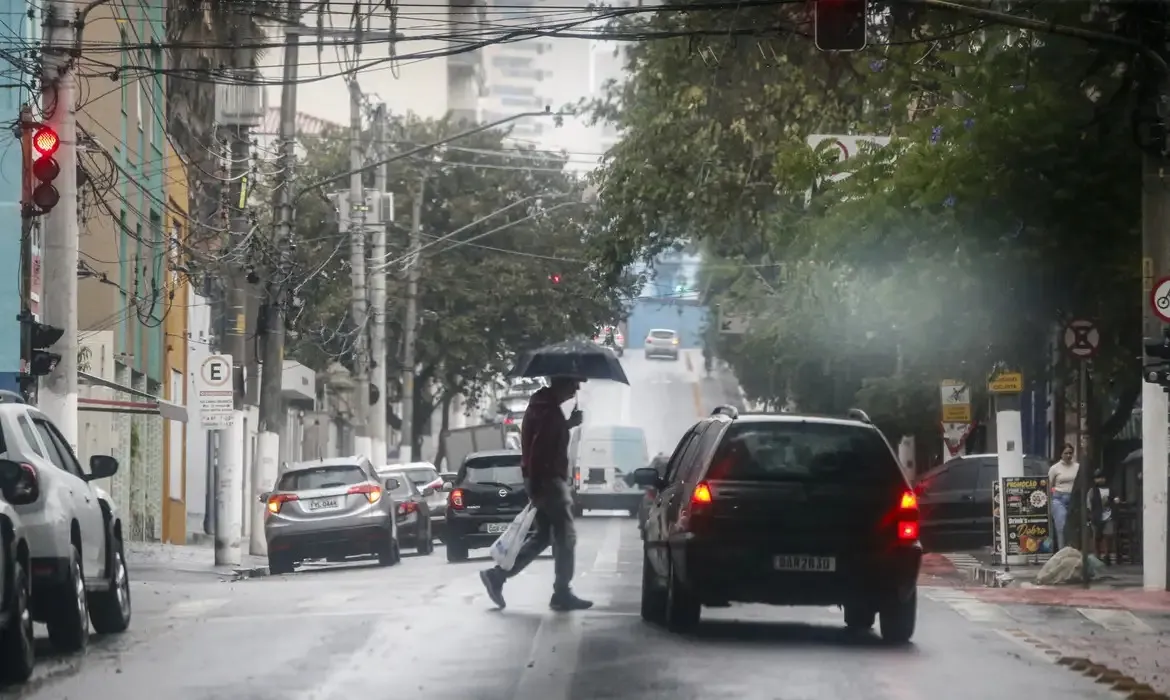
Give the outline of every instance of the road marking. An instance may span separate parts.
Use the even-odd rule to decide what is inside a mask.
[[[956,589],[938,588],[923,589],[923,593],[930,599],[946,604],[956,612],[970,621],[984,623],[1008,623],[1013,620],[999,605],[982,602],[970,594]]]
[[[1137,634],[1154,634],[1154,630],[1128,610],[1119,610],[1088,608],[1077,608],[1078,612],[1089,620],[1112,632],[1121,632]]]
[[[204,599],[195,599],[179,602],[169,608],[166,612],[165,616],[169,617],[186,618],[195,618],[209,613],[228,604],[232,600],[229,598],[206,598]]]
[[[693,383],[692,385],[693,396],[696,415],[700,418],[704,417],[704,412],[702,404],[700,388],[698,383]]]
[[[595,573],[611,573],[616,571],[618,567],[618,556],[620,545],[622,526],[629,521],[616,518],[611,518],[607,521],[605,534],[591,571]]]
[[[512,697],[546,700],[568,700],[573,678],[577,670],[579,650],[582,636],[581,617],[575,614],[550,614],[543,618],[537,631],[526,663]]]
[[[689,351],[683,351],[684,358],[687,371],[692,373],[694,372],[694,368],[692,364],[692,360]]]

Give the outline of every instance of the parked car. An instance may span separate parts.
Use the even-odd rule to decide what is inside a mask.
[[[674,361],[679,359],[680,338],[676,331],[668,329],[651,329],[645,341],[644,352],[647,359],[654,357],[666,357]]]
[[[31,467],[9,460],[0,460],[0,683],[22,683],[31,677],[35,662],[33,622],[31,608],[31,557],[25,529],[14,506],[28,504],[37,501],[39,488]]]
[[[376,555],[381,566],[390,566],[401,561],[395,505],[385,492],[397,490],[401,486],[396,478],[381,480],[365,456],[352,456],[292,464],[281,476],[274,492],[262,494],[259,499],[267,505],[264,523],[270,573],[274,575],[293,572],[298,564],[307,559],[361,555]]]
[[[119,462],[109,455],[91,455],[88,470],[83,468],[66,439],[47,416],[12,392],[0,392],[0,453],[21,466],[36,489],[36,499],[14,506],[23,524],[31,564],[32,618],[47,625],[51,643],[61,651],[80,651],[87,646],[91,627],[100,634],[120,633],[128,629],[131,617],[129,574],[123,551],[122,523],[111,497],[93,482],[116,474]]]
[[[432,533],[440,531],[443,525],[446,507],[446,495],[442,489],[445,480],[441,477],[436,466],[429,462],[413,462],[402,465],[394,465],[386,467],[402,471],[413,484],[419,492],[429,491],[425,499],[429,507]]]
[[[637,470],[636,483],[657,489],[645,527],[641,614],[645,621],[664,624],[673,631],[685,632],[699,624],[702,606],[722,607],[738,602],[778,605],[843,606],[846,627],[867,631],[878,619],[882,638],[891,643],[906,643],[913,635],[916,624],[917,581],[922,555],[916,499],[887,440],[861,411],[851,411],[849,419],[792,414],[741,414],[726,405],[692,427],[676,447],[663,478],[652,467]]]
[[[521,452],[509,450],[495,450],[473,453],[464,460],[448,493],[448,505],[446,513],[446,527],[442,536],[446,549],[449,562],[465,562],[471,549],[489,547],[507,527],[528,502],[521,466]]]
[[[407,469],[400,468],[379,470],[378,475],[384,482],[395,478],[398,488],[388,490],[388,496],[394,500],[399,541],[415,549],[419,555],[430,555],[434,550],[433,518],[428,501],[437,492],[442,498],[446,496],[429,484],[424,485],[411,479]]]
[[[998,477],[998,454],[977,454],[960,456],[930,470],[915,482],[915,489],[921,514],[921,540],[926,551],[960,551],[992,546],[994,533],[992,495],[992,485]],[[1047,476],[1049,466],[1046,460],[1033,456],[1024,456],[1024,475],[1040,478]]]

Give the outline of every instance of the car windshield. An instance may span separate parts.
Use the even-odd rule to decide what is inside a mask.
[[[650,333],[651,337],[658,339],[670,339],[674,337],[675,333],[669,330],[655,330]]]
[[[363,483],[367,478],[364,471],[358,465],[332,465],[286,472],[280,479],[277,490],[284,491],[296,491],[331,488],[353,485]]]
[[[793,480],[874,485],[887,485],[902,478],[900,470],[888,446],[876,430],[846,424],[793,421],[783,422],[732,425],[716,454],[708,477],[717,480],[748,481],[774,481]]]
[[[493,457],[481,457],[468,460],[465,464],[462,483],[480,484],[502,484],[510,486],[518,486],[523,484],[523,476],[519,454]]]

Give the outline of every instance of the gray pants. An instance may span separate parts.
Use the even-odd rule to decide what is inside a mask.
[[[509,578],[519,573],[551,544],[553,548],[555,576],[553,591],[559,593],[568,592],[574,572],[574,555],[576,536],[572,512],[572,501],[567,484],[556,482],[540,492],[533,492],[530,488],[531,501],[536,510],[536,532],[528,537],[522,546],[512,569],[504,574]]]

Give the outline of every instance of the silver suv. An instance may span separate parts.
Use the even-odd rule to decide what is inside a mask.
[[[35,661],[33,622],[30,609],[31,585],[29,578],[31,566],[30,554],[23,526],[14,506],[32,503],[39,496],[36,479],[25,466],[10,460],[0,460],[0,684],[25,682],[31,676]]]
[[[0,391],[0,454],[21,466],[36,486],[38,496],[31,502],[14,506],[23,524],[32,562],[32,618],[47,625],[51,643],[60,651],[79,651],[87,645],[91,625],[100,634],[123,632],[128,628],[131,616],[129,577],[123,550],[122,523],[110,496],[93,482],[116,474],[119,462],[109,455],[92,455],[88,470],[82,467],[70,445],[50,419],[34,407],[26,405],[18,394]]]
[[[308,559],[336,559],[354,555],[376,555],[381,566],[390,566],[401,560],[394,506],[388,493],[399,487],[397,478],[380,480],[369,460],[362,456],[354,456],[293,464],[279,477],[275,491],[261,495],[260,500],[266,504],[265,533],[268,549],[269,571],[274,575],[292,572],[298,563]]]

